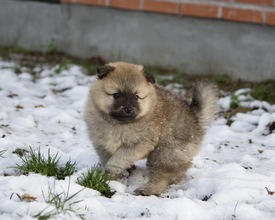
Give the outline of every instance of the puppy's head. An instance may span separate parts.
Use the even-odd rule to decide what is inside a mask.
[[[155,90],[153,85],[155,81],[153,77],[145,71],[143,70],[143,66],[121,62],[111,63],[97,69],[98,80],[93,83],[90,95],[94,104],[100,112],[109,116],[119,122],[130,122],[146,115],[152,108],[155,103]]]

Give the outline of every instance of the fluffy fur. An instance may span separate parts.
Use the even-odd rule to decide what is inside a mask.
[[[101,160],[101,162],[109,176],[114,179],[118,178],[121,173],[132,165],[138,160],[147,157],[147,164],[149,171],[149,180],[147,184],[136,192],[140,194],[145,195],[158,195],[164,191],[168,185],[177,183],[181,181],[190,165],[193,157],[197,154],[205,132],[205,126],[209,124],[213,119],[216,111],[217,91],[215,85],[208,83],[199,83],[194,86],[192,103],[189,103],[181,97],[175,95],[154,84],[154,78],[144,70],[142,66],[121,62],[107,64],[97,70],[98,79],[94,81],[91,87],[85,111],[85,120],[87,124],[89,136]]]

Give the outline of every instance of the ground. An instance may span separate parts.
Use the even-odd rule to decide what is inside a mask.
[[[193,219],[275,219],[275,169],[275,105],[265,101],[256,100],[251,95],[251,89],[239,89],[232,93],[222,92],[218,103],[220,107],[220,113],[215,121],[209,127],[199,153],[195,158],[186,178],[179,184],[170,186],[160,197],[153,196],[147,197],[133,195],[134,190],[144,184],[147,180],[146,166],[144,160],[137,162],[137,168],[131,175],[109,183],[115,194],[110,198],[102,196],[98,191],[83,187],[76,183],[78,178],[90,168],[99,163],[98,157],[88,138],[85,125],[83,121],[83,110],[90,83],[95,77],[86,75],[80,66],[68,64],[64,65],[43,64],[30,69],[3,59],[0,63],[0,156],[0,219],[7,219],[148,219]],[[58,153],[61,166],[69,160],[76,163],[76,171],[70,176],[62,180],[33,173],[26,175],[19,174],[15,164],[22,164],[22,160],[17,154],[17,149],[30,151],[30,147],[35,150],[39,149],[43,155],[54,154]],[[53,195],[58,195],[63,200],[68,198],[63,207],[57,208],[56,204],[49,203],[49,198]],[[183,89],[181,84],[165,83],[167,87],[175,92],[182,93]],[[159,81],[167,81],[167,77],[159,77]]]

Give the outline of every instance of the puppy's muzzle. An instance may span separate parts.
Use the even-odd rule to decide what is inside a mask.
[[[133,108],[129,106],[127,106],[123,108],[125,113],[127,114],[131,114],[133,112]]]
[[[133,120],[137,115],[135,108],[131,106],[120,106],[122,107],[118,109],[120,110],[112,111],[110,115],[115,119],[119,121],[125,122]]]

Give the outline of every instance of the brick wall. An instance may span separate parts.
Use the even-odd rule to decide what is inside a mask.
[[[117,8],[126,10],[130,10],[159,13],[164,13],[183,16],[188,16],[204,18],[217,19],[239,22],[244,22],[268,25],[275,25],[275,0],[61,0],[62,3],[71,3],[88,4],[97,6]]]

